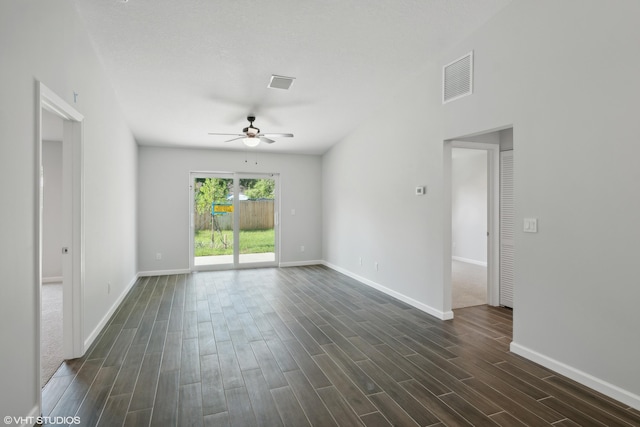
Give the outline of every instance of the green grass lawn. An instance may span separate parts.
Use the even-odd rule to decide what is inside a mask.
[[[214,240],[212,243],[211,234],[211,230],[197,230],[195,237],[195,257],[204,256],[229,255],[233,254],[233,232],[230,230],[221,230],[222,236],[217,230],[214,234]],[[240,254],[263,253],[274,252],[274,229],[267,230],[254,230],[240,231]],[[223,241],[227,241],[227,248],[224,247]]]

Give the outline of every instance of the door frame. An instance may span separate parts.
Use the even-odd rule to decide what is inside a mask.
[[[443,281],[444,312],[447,319],[453,318],[451,273],[452,267],[452,163],[452,148],[461,148],[483,150],[487,152],[487,281],[487,304],[494,306],[499,305],[499,223],[500,145],[496,144],[451,140],[446,140],[444,144],[443,152],[444,164],[444,220]]]
[[[63,246],[69,249],[62,257],[63,271],[63,359],[78,358],[84,354],[83,330],[83,301],[85,248],[84,239],[84,220],[83,115],[65,101],[40,81],[36,81],[36,148],[35,152],[36,174],[36,207],[35,244],[37,257],[36,268],[36,291],[38,304],[37,317],[37,341],[38,389],[42,389],[41,380],[41,309],[43,212],[43,190],[42,137],[42,111],[47,110],[63,120],[63,130],[62,152],[63,161],[62,172]]]
[[[227,172],[197,172],[191,171],[189,174],[189,231],[189,265],[190,271],[208,271],[238,269],[268,267],[275,267],[279,266],[280,227],[279,229],[280,182],[278,173]],[[195,236],[194,230],[195,226],[195,201],[193,193],[193,182],[196,177],[205,177],[229,179],[233,179],[233,194],[239,194],[239,184],[240,180],[245,178],[254,179],[267,178],[274,179],[275,183],[274,218],[274,261],[247,263],[239,263],[239,228],[235,225],[240,223],[240,219],[239,198],[234,197],[233,202],[234,228],[233,232],[234,238],[233,259],[232,263],[215,265],[197,266],[195,264],[194,246]]]

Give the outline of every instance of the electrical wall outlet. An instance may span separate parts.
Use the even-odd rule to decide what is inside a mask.
[[[300,251],[303,252],[305,251],[305,246],[303,245],[301,246],[300,247]]]
[[[156,253],[156,260],[161,260],[162,258],[162,253],[158,253],[160,252]]]

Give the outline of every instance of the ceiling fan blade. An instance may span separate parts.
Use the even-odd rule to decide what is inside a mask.
[[[209,135],[227,136],[237,136],[241,137],[245,135],[244,134],[240,134],[220,133],[211,133],[210,131]]]
[[[239,137],[224,141],[225,142],[230,142],[242,139],[246,136],[242,135],[244,136],[239,136]]]
[[[262,136],[270,138],[288,137],[292,137],[295,136],[291,133],[262,133],[257,136]]]
[[[262,143],[263,142],[270,144],[274,143],[275,141],[264,136],[261,136],[259,137]]]

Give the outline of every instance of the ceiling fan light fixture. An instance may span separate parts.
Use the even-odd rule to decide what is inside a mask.
[[[251,115],[246,118],[250,124],[242,130],[242,133],[235,134],[221,133],[214,133],[210,132],[209,135],[215,135],[232,136],[233,138],[224,142],[231,142],[241,140],[248,147],[256,147],[262,142],[270,145],[276,141],[270,138],[293,137],[293,133],[262,133],[259,128],[255,127],[253,123],[255,120],[255,116]]]
[[[256,147],[258,144],[259,146],[260,138],[258,137],[246,137],[242,139],[242,140],[245,145],[249,147]]]

